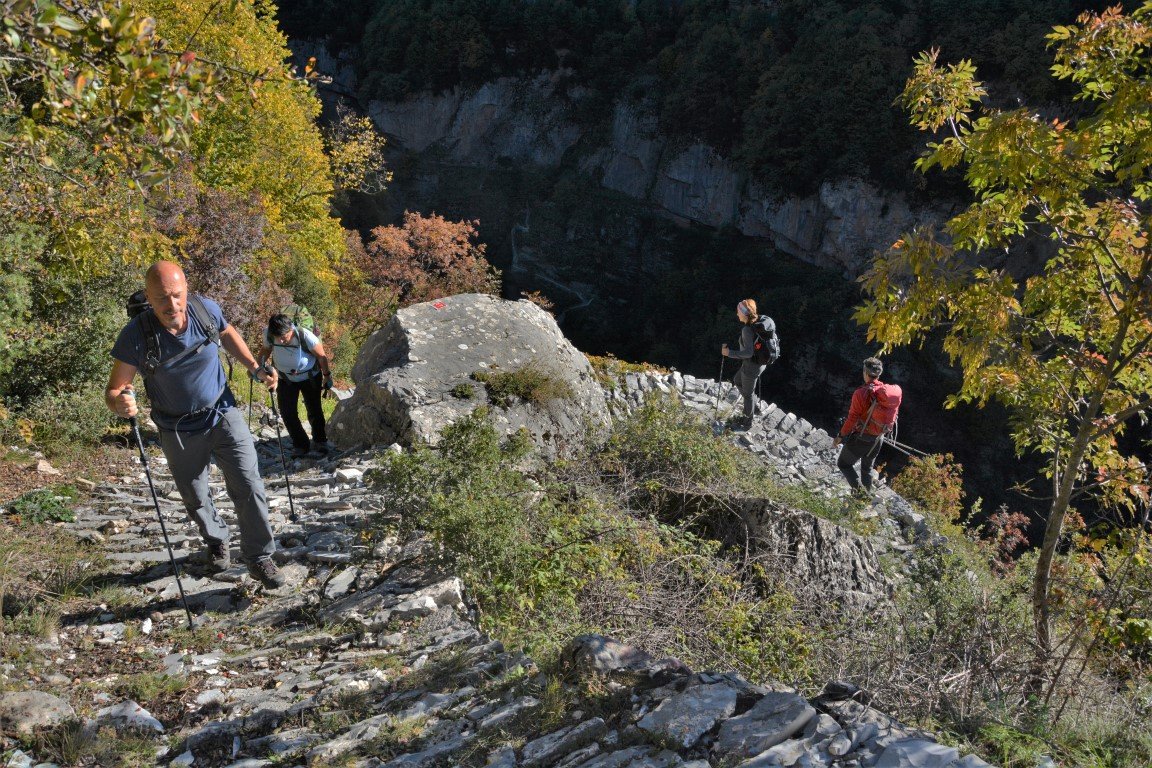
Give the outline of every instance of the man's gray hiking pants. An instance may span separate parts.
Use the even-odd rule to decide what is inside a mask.
[[[238,409],[228,408],[214,427],[205,432],[191,434],[160,431],[162,448],[190,519],[198,528],[205,543],[228,543],[229,529],[212,502],[209,481],[210,461],[214,459],[223,474],[228,495],[233,502],[240,529],[240,548],[243,559],[248,562],[270,556],[275,550],[274,537],[269,523],[267,500],[259,468],[253,437]]]
[[[882,444],[881,436],[853,435],[845,439],[838,459],[837,465],[853,489],[862,487],[871,490],[873,481],[873,465]],[[859,477],[855,467],[856,462],[861,464]]]

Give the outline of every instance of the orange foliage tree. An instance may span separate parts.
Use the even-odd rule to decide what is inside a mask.
[[[341,295],[353,340],[361,341],[373,330],[382,325],[395,310],[408,305],[460,293],[496,293],[500,286],[500,273],[485,260],[485,244],[478,242],[477,221],[452,222],[434,213],[426,217],[416,212],[405,211],[403,225],[376,227],[365,244],[356,232],[348,234],[348,256],[340,276]]]

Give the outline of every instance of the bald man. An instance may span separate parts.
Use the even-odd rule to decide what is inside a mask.
[[[122,330],[112,350],[113,364],[106,392],[106,404],[118,416],[129,419],[138,413],[132,383],[137,372],[141,372],[151,403],[151,416],[159,429],[161,445],[190,519],[197,527],[206,545],[206,561],[218,571],[230,567],[229,529],[212,502],[208,481],[210,464],[213,459],[224,475],[228,495],[234,504],[240,530],[240,552],[250,574],[269,589],[283,585],[283,578],[271,558],[276,546],[268,518],[268,508],[253,439],[231,393],[218,352],[220,346],[248,370],[250,375],[275,390],[276,372],[263,370],[238,332],[225,319],[218,303],[198,296],[204,319],[213,322],[219,334],[219,346],[212,341],[210,329],[190,306],[185,272],[175,263],[160,260],[146,272],[145,291],[149,308],[129,321]],[[150,359],[149,335],[156,339]]]

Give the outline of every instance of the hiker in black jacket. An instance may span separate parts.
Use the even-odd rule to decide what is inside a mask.
[[[727,344],[722,345],[721,355],[743,361],[733,380],[733,384],[738,387],[743,397],[743,417],[735,426],[740,429],[747,429],[751,427],[755,406],[754,395],[757,381],[767,366],[759,363],[754,359],[757,336],[752,326],[759,318],[756,302],[752,299],[745,299],[738,304],[736,310],[738,318],[742,325],[739,350],[731,350]]]

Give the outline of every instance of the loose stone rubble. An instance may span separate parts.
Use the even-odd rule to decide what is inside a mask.
[[[371,453],[355,452],[292,463],[290,499],[270,427],[261,427],[258,448],[287,585],[273,592],[256,588],[241,565],[211,576],[195,560],[200,546],[161,458],[151,460],[160,506],[176,557],[183,563],[185,593],[199,627],[242,640],[229,651],[193,652],[155,639],[185,621],[154,508],[142,475],[95,488],[70,530],[108,551],[125,588],[147,604],[146,613],[120,618],[112,611],[63,624],[47,653],[74,653],[77,637],[103,647],[154,641],[152,659],[140,658],[141,669],[186,678],[194,688],[180,722],[162,722],[133,702],[103,696],[98,719],[156,737],[158,765],[243,767],[342,765],[378,768],[467,765],[579,768],[838,766],[845,768],[978,768],[986,764],[866,706],[867,696],[847,683],[831,684],[811,701],[784,685],[754,685],[731,672],[690,670],[674,659],[654,659],[642,650],[592,635],[573,639],[566,653],[569,679],[597,674],[609,695],[598,712],[546,710],[541,700],[546,683],[532,659],[484,636],[471,619],[463,583],[437,567],[420,539],[370,542],[362,536],[371,521],[387,523],[387,505],[364,484],[375,462]],[[847,492],[831,460],[831,440],[826,433],[768,403],[751,431],[733,438],[776,468],[782,477],[837,497]],[[634,376],[608,397],[618,413],[636,405],[647,392],[675,390],[687,405],[711,416],[718,383],[673,374]],[[928,540],[932,534],[898,496],[883,488],[872,508],[892,539]],[[68,716],[67,703],[59,699],[21,720],[21,704],[36,693],[0,694],[0,718],[14,731],[40,718]],[[235,519],[218,472],[210,483],[220,511],[235,529]],[[16,750],[7,754],[9,766],[35,765],[35,757]],[[18,683],[14,666],[0,666],[0,682]],[[734,396],[720,398],[730,410]]]

